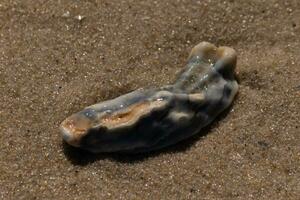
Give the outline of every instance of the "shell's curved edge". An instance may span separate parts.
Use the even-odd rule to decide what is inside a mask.
[[[65,141],[72,146],[79,147],[95,153],[104,152],[126,152],[135,153],[156,150],[176,143],[197,133],[215,119],[217,115],[229,106],[232,102],[238,90],[238,84],[234,77],[234,71],[236,66],[237,54],[231,47],[219,47],[207,42],[201,42],[192,49],[188,59],[188,63],[185,69],[173,85],[163,87],[156,89],[140,89],[111,100],[106,101],[87,107],[83,110],[70,116],[61,123],[60,130]]]

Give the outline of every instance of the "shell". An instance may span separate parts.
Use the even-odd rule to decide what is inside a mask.
[[[238,90],[238,85],[234,76],[234,72],[237,58],[236,53],[232,48],[226,47],[219,47],[207,42],[202,42],[193,48],[189,56],[187,65],[174,84],[161,87],[157,89],[139,89],[111,100],[106,101],[87,107],[83,110],[70,116],[62,122],[60,128],[64,140],[69,144],[73,146],[82,148],[95,153],[102,152],[143,152],[155,150],[174,144],[195,134],[210,123],[225,109],[231,104]]]

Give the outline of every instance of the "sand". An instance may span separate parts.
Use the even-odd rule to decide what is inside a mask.
[[[0,5],[0,129],[0,199],[300,199],[300,11],[299,0],[254,0],[250,1],[184,0],[143,1],[123,0],[54,1],[38,0],[1,0]],[[141,87],[160,86],[171,82],[184,66],[189,52],[193,46],[202,41],[208,41],[218,45],[226,45],[234,48],[238,53],[238,73],[240,84],[239,93],[232,106],[210,126],[195,137],[159,152],[137,155],[101,154],[95,155],[75,149],[63,143],[58,127],[61,121],[71,114],[91,104],[115,97]]]

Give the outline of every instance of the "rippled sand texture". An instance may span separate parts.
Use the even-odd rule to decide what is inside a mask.
[[[0,199],[192,199],[300,199],[300,57],[300,5],[298,0],[208,1],[176,1],[172,0],[158,1],[131,1],[107,0],[73,1],[64,0],[56,1],[32,0],[17,1],[1,0],[0,5],[0,145]],[[58,129],[59,123],[69,115],[97,102],[113,98],[141,87],[157,87],[170,83],[181,70],[192,47],[201,41],[208,41],[217,45],[230,46],[238,52],[239,93],[232,107],[208,128],[193,138],[159,152],[134,156],[113,154],[93,155],[70,147],[63,143]]]

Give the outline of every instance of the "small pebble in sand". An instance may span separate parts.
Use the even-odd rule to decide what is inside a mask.
[[[70,116],[62,122],[60,128],[64,140],[69,144],[95,153],[104,152],[126,152],[135,153],[156,150],[174,144],[195,134],[210,123],[225,109],[231,104],[238,90],[238,85],[234,76],[234,72],[236,65],[236,53],[232,48],[226,47],[219,47],[207,42],[202,42],[193,48],[189,56],[187,65],[183,72],[173,84],[156,89],[140,89],[111,100],[106,101],[87,107],[83,110]]]
[[[86,16],[78,15],[74,17],[76,18],[75,19],[79,20],[77,21],[81,21],[86,18],[84,17]]]

